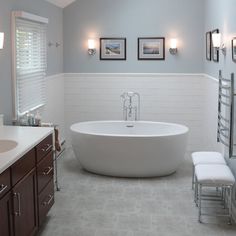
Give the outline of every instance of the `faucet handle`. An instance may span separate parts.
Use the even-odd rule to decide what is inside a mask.
[[[127,95],[130,97],[132,97],[136,94],[134,92],[130,91],[128,93],[127,91]]]
[[[127,95],[127,93],[125,91],[120,97],[123,99],[125,99]]]

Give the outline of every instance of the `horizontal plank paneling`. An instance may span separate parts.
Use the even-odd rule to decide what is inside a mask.
[[[141,96],[141,120],[162,121],[180,123],[187,125],[190,129],[188,150],[195,150],[200,147],[204,147],[205,143],[203,140],[205,103],[206,87],[205,88],[206,81],[205,76],[200,74],[65,74],[65,107],[67,134],[68,140],[70,140],[69,128],[71,124],[82,121],[93,120],[117,120],[122,119],[122,104],[120,96],[124,91],[132,91],[139,92]]]

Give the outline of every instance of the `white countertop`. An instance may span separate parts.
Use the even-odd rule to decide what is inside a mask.
[[[53,128],[43,127],[29,127],[9,126],[0,126],[0,141],[1,139],[8,140],[13,140],[17,142],[18,144],[15,148],[7,152],[1,153],[0,154],[0,174],[13,164],[25,154],[29,151],[35,146],[39,143],[50,134],[53,133]]]

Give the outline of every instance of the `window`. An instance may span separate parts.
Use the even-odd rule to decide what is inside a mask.
[[[14,12],[14,26],[13,30],[14,36],[14,52],[13,73],[15,89],[15,116],[17,117],[44,105],[45,103],[45,81],[47,62],[46,39],[46,21],[40,21],[42,19],[46,19],[36,16],[32,15],[28,13],[20,12]],[[39,21],[37,21],[38,17]]]

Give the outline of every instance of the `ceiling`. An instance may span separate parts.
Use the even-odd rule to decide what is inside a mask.
[[[69,5],[73,2],[77,0],[45,0],[59,7],[64,8]]]

